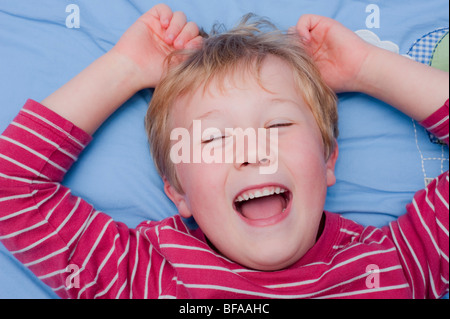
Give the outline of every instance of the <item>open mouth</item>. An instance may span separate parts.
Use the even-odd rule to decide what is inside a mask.
[[[234,207],[236,211],[244,217],[251,220],[265,220],[284,213],[288,207],[291,200],[291,192],[286,188],[279,186],[269,186],[265,187],[246,190],[237,195],[234,201]]]

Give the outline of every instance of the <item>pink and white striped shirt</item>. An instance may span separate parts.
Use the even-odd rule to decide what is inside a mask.
[[[298,262],[286,269],[272,272],[262,272],[245,268],[224,257],[209,247],[201,230],[189,230],[177,215],[158,222],[143,222],[135,229],[129,229],[125,224],[116,222],[80,198],[73,196],[69,190],[60,184],[65,174],[91,139],[86,133],[38,103],[30,99],[0,138],[0,240],[15,256],[61,297],[82,298],[412,298],[438,298],[448,291],[449,269],[449,176],[447,172],[438,177],[423,190],[418,192],[407,208],[407,213],[384,228],[364,227],[339,215],[326,212],[325,228],[317,243]],[[421,124],[448,144],[449,115],[448,100],[443,107]],[[72,270],[78,270],[77,282],[80,288],[73,287],[68,280]]]

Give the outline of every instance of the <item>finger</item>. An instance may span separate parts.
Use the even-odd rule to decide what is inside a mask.
[[[288,28],[288,34],[292,34],[293,35],[298,34],[298,32],[296,26],[292,26]]]
[[[173,13],[169,6],[165,4],[158,4],[144,14],[142,17],[144,20],[148,20],[151,17],[155,18],[160,21],[161,26],[165,29],[169,26],[171,20],[173,15]]]
[[[192,22],[188,22],[183,28],[177,37],[174,42],[174,45],[175,49],[180,49],[184,48],[186,44],[199,35],[199,29],[196,23]]]
[[[202,36],[198,36],[186,43],[185,48],[188,49],[200,49],[202,45],[204,38]]]
[[[180,11],[176,11],[178,12],[174,12],[171,20],[166,32],[165,40],[167,44],[173,44],[173,41],[176,39],[183,28],[186,25],[187,19],[186,15],[182,12]]]
[[[300,17],[298,21],[296,26],[297,30],[298,33],[303,42],[309,42],[311,39],[311,35],[310,31],[314,28],[314,25],[316,25],[318,20],[318,16],[310,14],[305,14]]]

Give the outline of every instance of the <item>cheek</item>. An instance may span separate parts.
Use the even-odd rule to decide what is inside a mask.
[[[223,164],[217,164],[195,163],[184,163],[176,165],[176,171],[178,178],[179,176],[180,181],[184,181],[183,185],[196,184],[194,185],[215,184],[213,183],[222,177],[224,168],[222,168]]]
[[[211,205],[218,202],[216,200],[219,194],[223,193],[225,180],[224,175],[224,169],[218,164],[193,163],[189,164],[178,164],[176,170],[180,183],[187,196],[190,207],[193,211],[211,210]]]
[[[279,141],[279,152],[287,162],[291,162],[294,167],[307,169],[308,168],[316,168],[323,171],[326,165],[324,154],[324,150],[322,140],[311,134],[304,134],[300,133],[284,138]]]
[[[326,164],[324,156],[322,144],[316,138],[305,135],[296,135],[298,136],[287,139],[279,143],[280,151],[279,157],[280,159],[280,165],[284,165],[293,178],[297,189],[301,191],[304,195],[314,197],[323,197],[327,187],[326,177],[327,175]]]

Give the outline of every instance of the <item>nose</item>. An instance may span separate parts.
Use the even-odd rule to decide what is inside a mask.
[[[257,166],[269,166],[271,165],[271,161],[269,157],[268,156],[260,159],[256,159],[256,161],[252,160],[252,157],[248,158],[247,158],[244,160],[239,161],[235,161],[235,166],[237,169],[241,169],[240,168],[252,165]]]
[[[278,140],[271,134],[267,137],[267,130],[261,128],[258,132],[258,137],[256,140],[256,133],[252,141],[252,136],[248,135],[246,140],[235,138],[234,144],[235,156],[234,164],[236,169],[241,169],[245,167],[255,167],[260,168],[260,171],[263,172],[262,167],[267,171],[270,171],[269,167],[277,167],[278,155]]]

